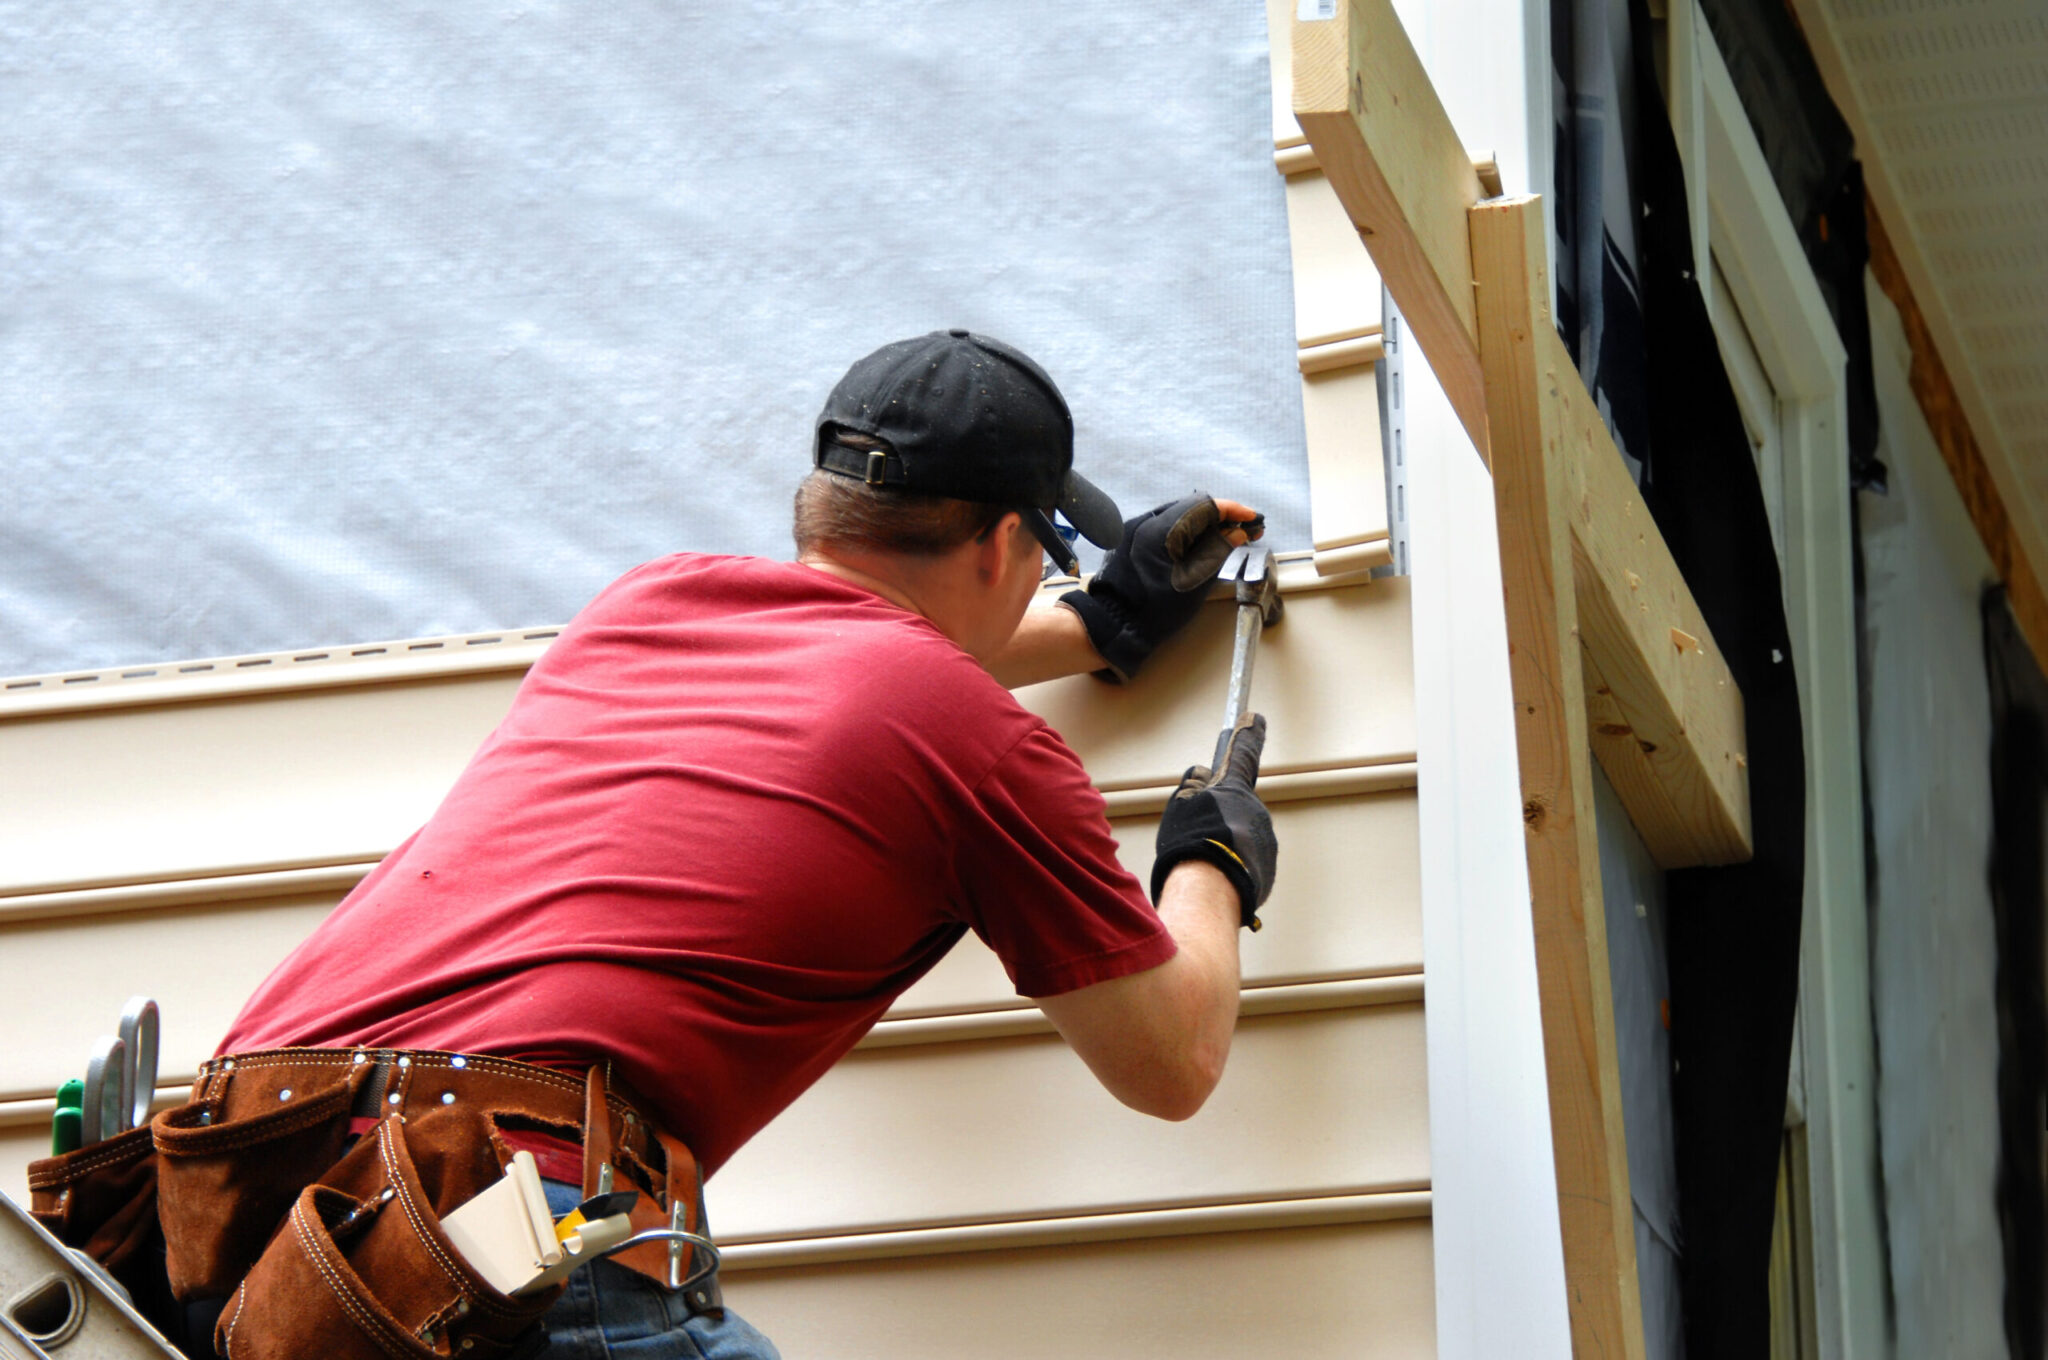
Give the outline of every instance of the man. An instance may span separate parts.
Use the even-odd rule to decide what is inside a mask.
[[[1264,726],[1242,728],[1226,771],[1193,770],[1163,819],[1151,895],[1119,867],[1101,801],[1071,750],[1004,688],[1086,670],[1127,676],[1194,611],[1250,509],[1198,495],[1122,524],[1110,499],[1073,472],[1072,418],[1049,376],[1004,343],[956,329],[886,346],[850,369],[819,415],[813,469],[796,496],[797,562],[676,555],[638,568],[597,596],[534,667],[510,710],[424,828],[385,860],[256,993],[234,1025],[203,1084],[253,1080],[267,1050],[310,1047],[350,1061],[358,1132],[378,1115],[404,1114],[406,1129],[379,1138],[427,1139],[488,1056],[591,1077],[584,1144],[554,1116],[490,1123],[495,1153],[534,1151],[561,1214],[619,1166],[643,1166],[645,1198],[693,1198],[677,1176],[692,1157],[706,1175],[824,1072],[970,928],[982,937],[1102,1083],[1132,1108],[1171,1120],[1193,1115],[1221,1077],[1237,1012],[1237,932],[1267,896],[1276,858],[1270,822],[1252,790]],[[580,1272],[547,1317],[552,1354],[597,1356],[637,1338],[636,1355],[772,1356],[773,1349],[701,1284],[670,1290],[657,1262],[642,1274],[605,1262]],[[1111,553],[1094,581],[1053,610],[1029,611],[1046,551],[1073,565],[1054,510]],[[633,1092],[615,1153],[599,1125]],[[469,1297],[422,1325],[452,1338]],[[304,1098],[281,1078],[263,1091],[283,1106]],[[220,1333],[232,1353],[243,1309],[232,1305]],[[339,1243],[361,1207],[330,1225]]]

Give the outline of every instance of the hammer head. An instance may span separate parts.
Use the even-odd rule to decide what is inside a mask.
[[[1219,571],[1219,579],[1234,583],[1236,603],[1241,607],[1255,605],[1261,612],[1263,626],[1272,626],[1282,615],[1282,602],[1269,548],[1257,542],[1233,547]]]

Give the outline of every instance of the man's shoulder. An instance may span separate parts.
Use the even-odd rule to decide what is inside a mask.
[[[601,591],[593,603],[620,594],[682,586],[699,590],[801,591],[808,583],[794,569],[798,564],[755,556],[678,552],[651,559],[624,573]]]
[[[603,588],[579,613],[577,622],[676,623],[760,614],[772,619],[776,610],[853,610],[873,601],[860,591],[795,562],[758,557],[684,552],[653,559],[628,571]]]
[[[857,585],[796,562],[749,557],[680,553],[650,561],[619,578],[588,606],[572,631],[621,626],[666,636],[695,633],[701,643],[710,629],[761,661],[810,668],[819,686],[859,695],[872,712],[905,711],[944,714],[949,722],[980,719],[1009,729],[1009,739],[1041,721],[1022,708],[984,668],[928,620]]]

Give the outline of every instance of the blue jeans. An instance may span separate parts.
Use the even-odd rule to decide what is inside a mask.
[[[544,1317],[550,1341],[546,1360],[780,1360],[779,1351],[763,1336],[728,1308],[722,1318],[688,1316],[681,1292],[673,1293],[638,1273],[608,1261],[599,1261],[570,1275],[565,1294]],[[551,1211],[560,1217],[580,1201],[580,1188],[548,1180],[544,1184]]]

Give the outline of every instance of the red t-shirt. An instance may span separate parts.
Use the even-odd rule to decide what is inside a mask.
[[[929,622],[855,586],[797,563],[678,555],[637,568],[596,597],[529,673],[504,721],[481,747],[428,824],[383,861],[258,990],[231,1028],[221,1052],[296,1045],[407,1047],[490,1053],[574,1071],[606,1058],[711,1171],[815,1080],[970,928],[995,950],[1022,996],[1053,995],[1162,964],[1176,949],[1135,880],[1118,865],[1102,802],[1070,748]]]

